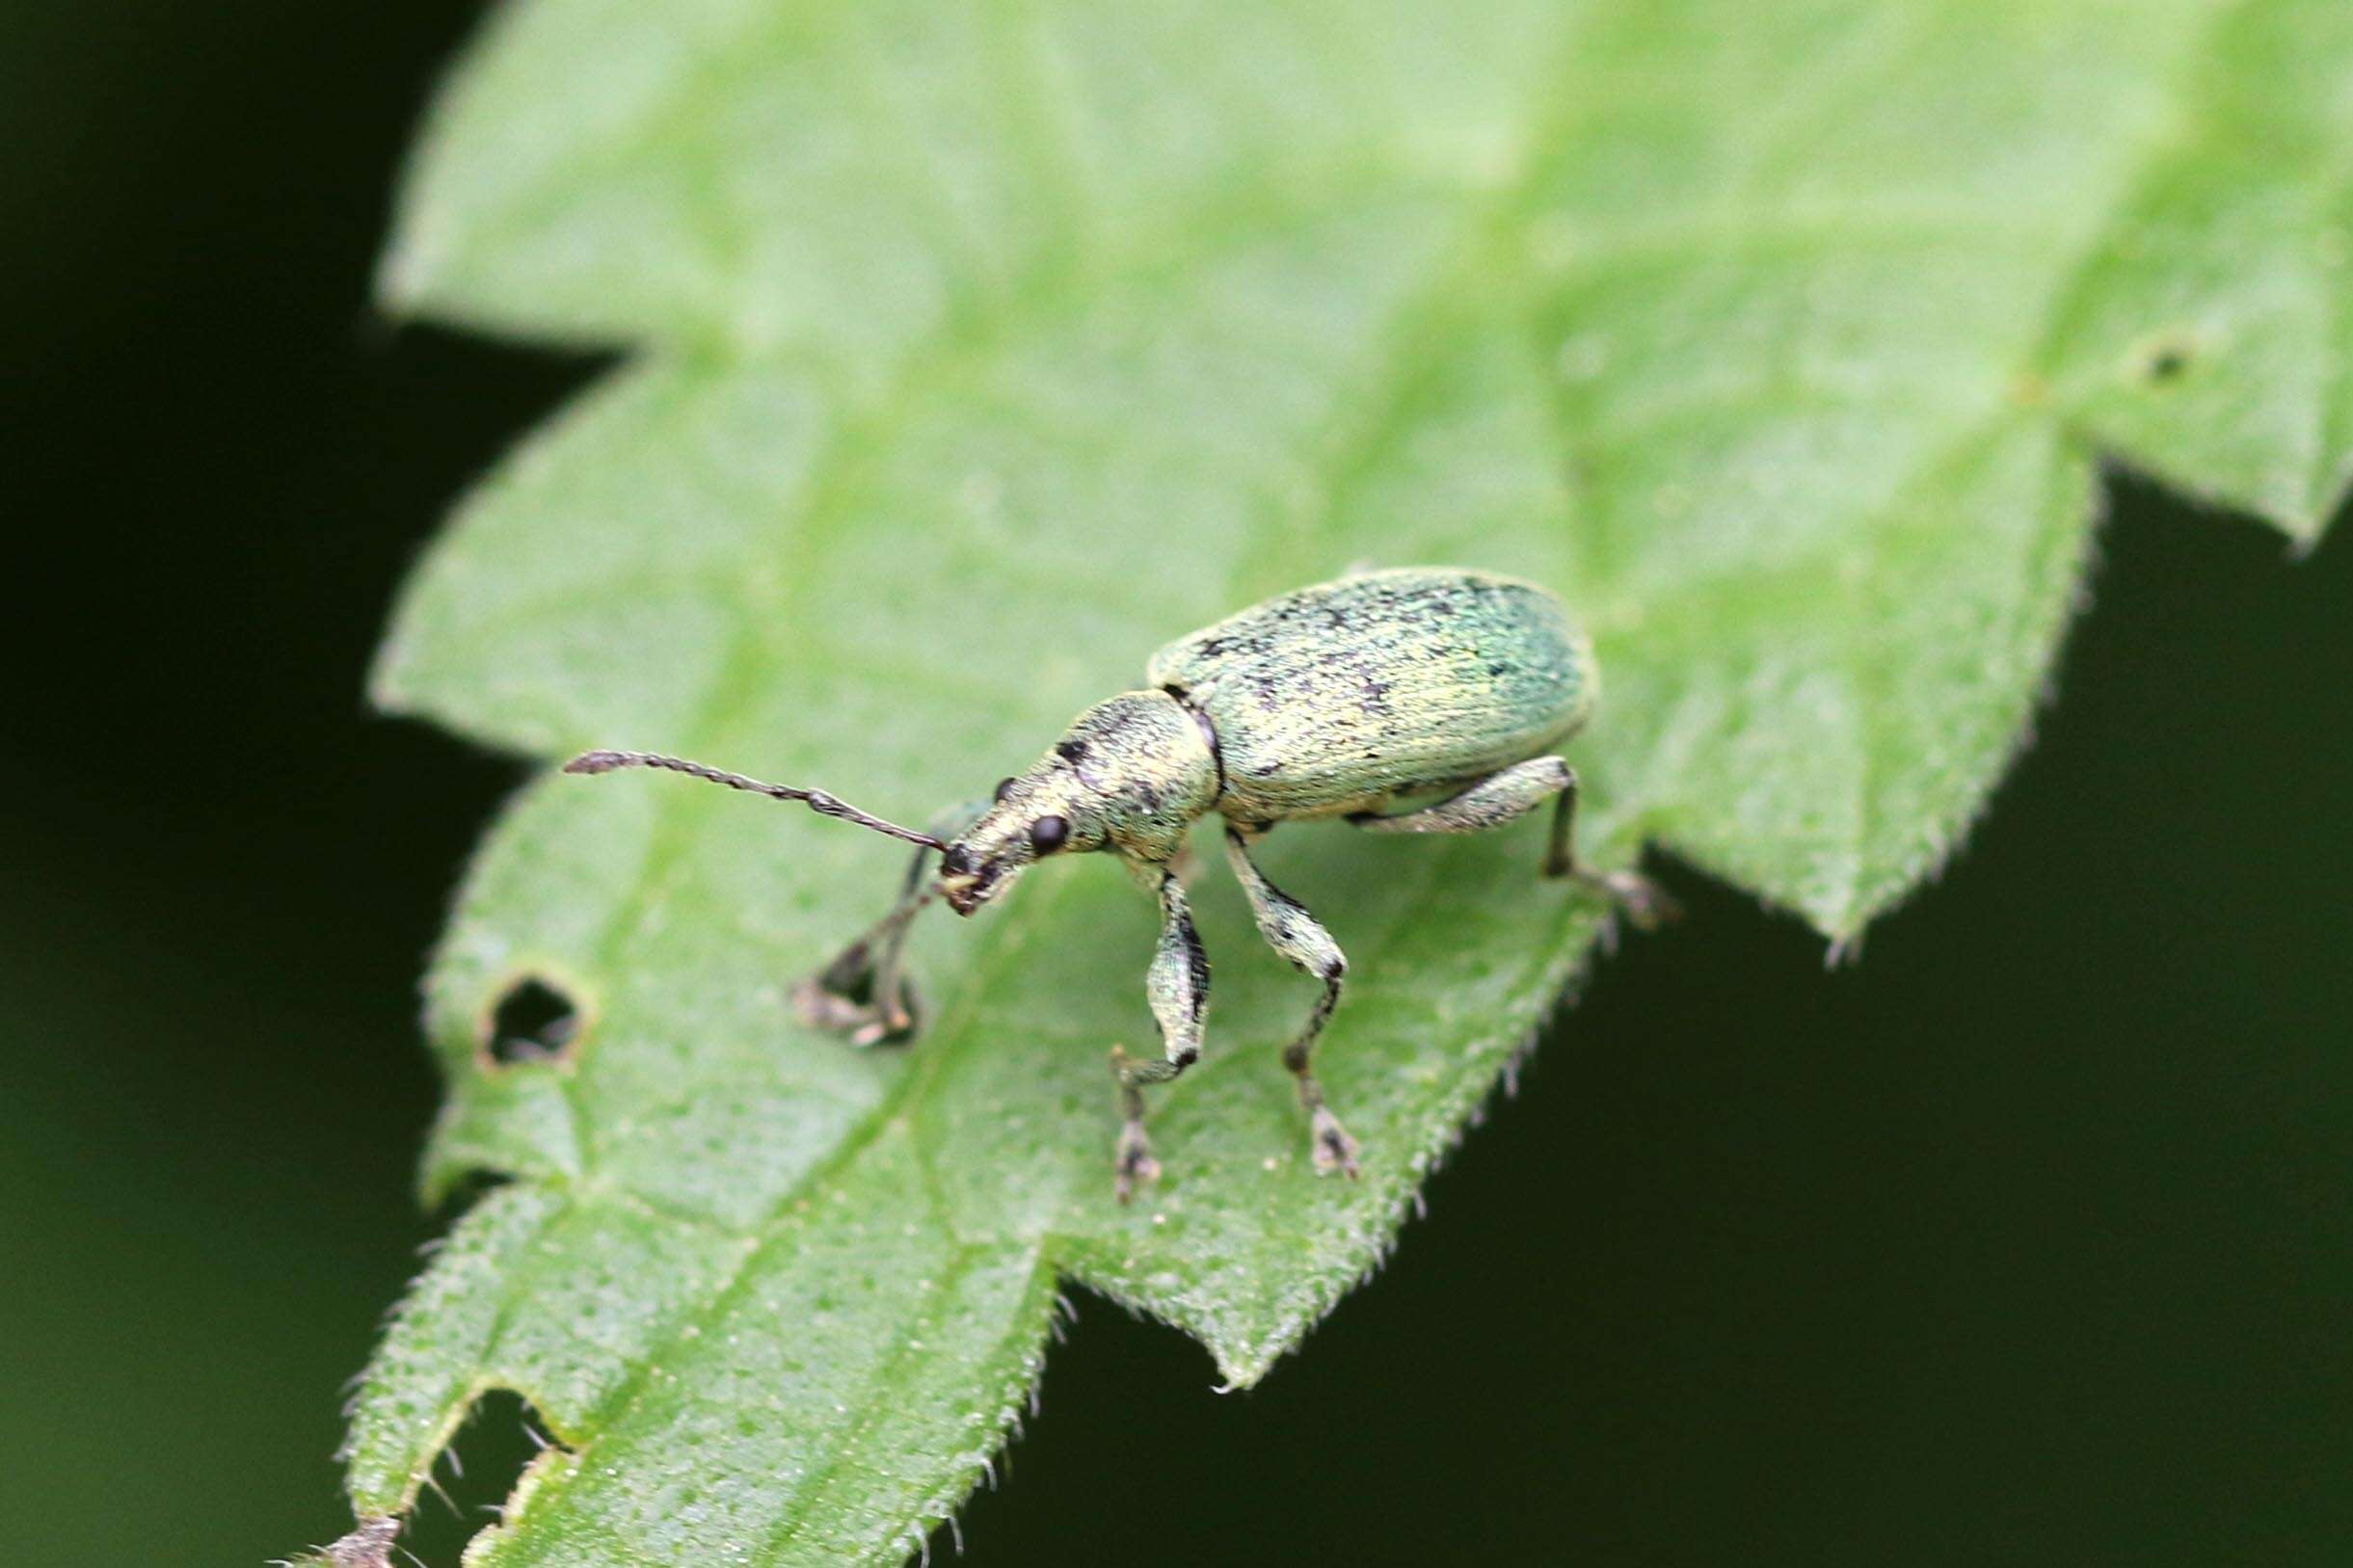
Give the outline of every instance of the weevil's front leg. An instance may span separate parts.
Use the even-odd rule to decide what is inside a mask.
[[[1573,834],[1578,789],[1577,774],[1561,757],[1541,757],[1492,774],[1454,797],[1420,810],[1393,815],[1361,812],[1347,819],[1368,831],[1463,834],[1486,831],[1516,819],[1551,796],[1557,800],[1543,872],[1548,876],[1573,878],[1623,906],[1636,924],[1646,929],[1677,913],[1672,900],[1655,884],[1632,870],[1603,871],[1583,867],[1574,854]]]
[[[918,850],[900,897],[889,912],[816,973],[799,982],[793,993],[794,1013],[807,1024],[845,1035],[855,1046],[866,1047],[906,1037],[915,1030],[917,1008],[911,987],[904,980],[901,959],[906,936],[915,917],[933,900],[936,889],[926,875],[929,850]]]
[[[937,887],[928,874],[934,851],[921,847],[913,856],[893,908],[819,970],[797,985],[793,994],[794,1012],[805,1023],[845,1035],[861,1048],[912,1035],[918,1012],[913,987],[904,977],[902,962],[906,938],[915,917],[936,897]],[[925,829],[936,837],[952,841],[985,811],[988,803],[965,803],[937,815]]]
[[[1284,1050],[1283,1061],[1295,1077],[1298,1096],[1311,1120],[1311,1153],[1320,1175],[1338,1170],[1354,1179],[1358,1174],[1358,1147],[1328,1107],[1312,1069],[1314,1048],[1341,995],[1348,961],[1334,939],[1303,906],[1268,881],[1248,855],[1248,840],[1241,831],[1230,826],[1225,836],[1228,860],[1249,898],[1259,931],[1276,953],[1323,983],[1324,988],[1303,1029]]]
[[[1123,1123],[1115,1153],[1115,1195],[1122,1204],[1130,1200],[1136,1183],[1155,1181],[1161,1172],[1144,1129],[1142,1086],[1179,1077],[1199,1057],[1210,981],[1210,968],[1179,879],[1165,867],[1158,868],[1156,889],[1162,908],[1163,927],[1147,978],[1147,997],[1164,1046],[1160,1059],[1136,1059],[1115,1045],[1110,1055],[1113,1074],[1119,1088]]]

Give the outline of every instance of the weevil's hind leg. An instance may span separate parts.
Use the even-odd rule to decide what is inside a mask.
[[[1359,1174],[1358,1146],[1326,1104],[1312,1066],[1315,1047],[1341,996],[1348,966],[1346,956],[1328,931],[1300,904],[1268,881],[1248,855],[1249,838],[1229,825],[1225,837],[1228,860],[1247,894],[1260,934],[1278,955],[1322,983],[1323,989],[1303,1028],[1282,1052],[1285,1065],[1294,1076],[1299,1100],[1311,1120],[1311,1155],[1319,1175],[1339,1171],[1353,1179]]]
[[[861,1048],[902,1040],[914,1034],[920,1016],[915,990],[902,971],[905,942],[914,918],[937,894],[928,875],[933,850],[922,847],[912,858],[898,897],[889,912],[816,973],[799,982],[793,993],[793,1011],[806,1024],[844,1035]],[[965,803],[935,817],[926,830],[946,840],[960,835],[985,809],[985,803]]]
[[[1122,1204],[1129,1202],[1137,1183],[1156,1181],[1161,1172],[1143,1125],[1143,1086],[1175,1079],[1199,1058],[1211,970],[1178,877],[1164,868],[1158,868],[1156,888],[1163,914],[1163,928],[1147,978],[1147,997],[1164,1045],[1160,1059],[1137,1059],[1116,1046],[1111,1050],[1111,1068],[1119,1089],[1122,1124],[1115,1150],[1115,1195]]]
[[[1573,840],[1578,784],[1576,772],[1560,757],[1542,757],[1520,763],[1484,779],[1457,795],[1423,809],[1394,815],[1360,813],[1348,819],[1367,831],[1462,834],[1482,832],[1511,822],[1552,797],[1556,802],[1543,869],[1546,876],[1570,878],[1597,890],[1623,908],[1638,926],[1648,929],[1679,913],[1671,899],[1652,881],[1631,870],[1606,871],[1585,867],[1576,857]]]
[[[1559,758],[1545,758],[1557,764],[1566,779],[1557,797],[1543,869],[1545,876],[1571,878],[1593,890],[1625,910],[1628,917],[1639,929],[1649,930],[1680,917],[1681,909],[1660,884],[1633,869],[1600,870],[1584,865],[1575,853],[1574,829],[1579,791],[1576,772]]]

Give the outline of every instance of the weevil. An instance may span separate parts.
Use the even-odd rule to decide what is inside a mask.
[[[911,1035],[918,1015],[901,956],[914,917],[937,899],[967,917],[1003,895],[1032,863],[1060,854],[1110,852],[1158,902],[1162,928],[1145,985],[1163,1049],[1156,1058],[1110,1050],[1122,1120],[1115,1145],[1115,1194],[1122,1202],[1161,1173],[1144,1127],[1144,1087],[1180,1077],[1201,1054],[1211,971],[1177,868],[1191,825],[1212,812],[1224,818],[1224,850],[1266,943],[1323,988],[1282,1055],[1308,1121],[1314,1169],[1358,1175],[1359,1147],[1328,1105],[1314,1072],[1315,1046],[1341,998],[1349,960],[1324,925],[1259,870],[1251,849],[1279,824],[1332,818],[1371,832],[1465,834],[1497,828],[1553,800],[1544,873],[1591,886],[1646,927],[1672,910],[1655,885],[1632,871],[1587,868],[1573,849],[1578,776],[1555,749],[1589,721],[1599,692],[1592,649],[1551,591],[1516,578],[1451,568],[1372,571],[1281,595],[1169,644],[1149,660],[1144,685],[1088,707],[1032,766],[919,832],[856,810],[824,791],[769,784],[664,755],[599,750],[574,758],[565,772],[596,775],[629,766],[664,769],[806,806],[920,846],[895,905],[794,993],[801,1018],[868,1045]]]

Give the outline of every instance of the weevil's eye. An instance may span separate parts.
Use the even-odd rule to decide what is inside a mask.
[[[994,800],[1000,803],[1003,802],[1012,789],[1016,782],[1014,778],[1008,777],[1000,782],[996,786],[994,792]]]
[[[1029,838],[1034,849],[1039,855],[1051,854],[1064,845],[1069,836],[1070,824],[1066,818],[1056,814],[1041,815],[1029,825]]]
[[[954,877],[972,876],[976,869],[975,858],[972,851],[965,845],[959,843],[950,846],[944,855],[941,867],[944,875]]]

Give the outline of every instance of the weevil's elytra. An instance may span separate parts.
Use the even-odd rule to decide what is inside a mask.
[[[967,917],[1003,894],[1031,863],[1061,853],[1110,851],[1160,903],[1163,932],[1147,970],[1146,994],[1163,1043],[1160,1057],[1138,1060],[1114,1048],[1111,1060],[1123,1115],[1114,1162],[1119,1199],[1160,1172],[1143,1126],[1143,1086],[1178,1077],[1199,1057],[1211,970],[1174,867],[1192,823],[1215,811],[1226,820],[1225,852],[1267,943],[1323,987],[1305,1023],[1282,1052],[1309,1123],[1315,1168],[1357,1175],[1358,1148],[1327,1104],[1312,1070],[1315,1045],[1341,997],[1347,956],[1304,905],[1268,881],[1249,853],[1280,822],[1335,818],[1371,832],[1464,834],[1501,827],[1549,799],[1556,803],[1543,871],[1595,887],[1646,926],[1671,907],[1651,884],[1633,873],[1589,871],[1573,856],[1577,775],[1554,750],[1589,721],[1599,690],[1591,651],[1557,597],[1536,584],[1473,571],[1429,568],[1366,572],[1279,596],[1166,646],[1149,660],[1144,686],[1088,707],[1031,767],[919,832],[869,815],[824,792],[768,784],[653,753],[593,752],[573,760],[568,773],[650,765],[807,806],[920,845],[894,907],[794,993],[801,1017],[866,1045],[912,1034],[918,1014],[901,960],[912,919],[936,898]]]

